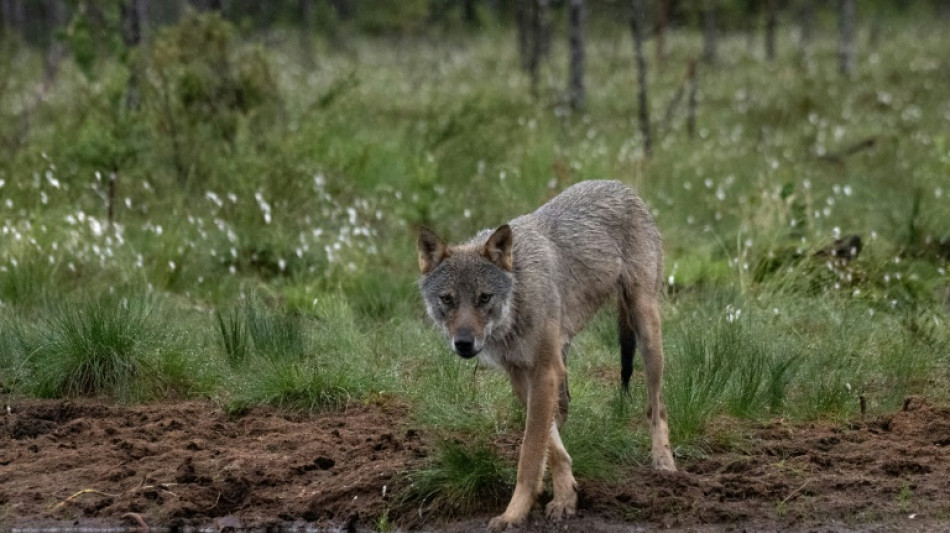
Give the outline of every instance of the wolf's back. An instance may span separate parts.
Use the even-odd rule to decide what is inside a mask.
[[[641,286],[655,291],[662,275],[662,245],[659,232],[646,206],[631,188],[617,181],[585,181],[572,186],[533,213],[513,220],[515,268],[522,270],[526,276],[538,275],[540,265],[546,265],[541,275],[550,277],[560,297],[560,304],[566,328],[575,333],[605,301],[622,286]]]

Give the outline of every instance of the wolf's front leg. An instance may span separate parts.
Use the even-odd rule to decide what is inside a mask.
[[[552,477],[554,497],[548,504],[546,508],[546,514],[548,518],[557,520],[575,515],[578,499],[576,482],[572,473],[572,461],[562,443],[556,422],[552,421],[550,428],[549,457]]]
[[[519,459],[516,487],[506,510],[503,514],[491,520],[489,527],[492,531],[500,531],[510,526],[521,524],[529,513],[535,502],[542,485],[547,450],[558,397],[558,387],[561,377],[563,366],[552,361],[560,362],[559,358],[545,357],[535,361],[535,367],[531,369],[528,379],[526,426]]]

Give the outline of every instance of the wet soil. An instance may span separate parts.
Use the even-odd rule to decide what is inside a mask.
[[[0,530],[41,525],[100,524],[181,528],[200,525],[215,530],[306,524],[345,529],[372,529],[386,516],[390,527],[460,532],[482,528],[505,502],[485,502],[484,512],[460,518],[447,509],[405,502],[406,473],[424,467],[430,456],[429,435],[411,423],[406,406],[388,402],[351,406],[343,411],[306,416],[265,408],[232,417],[210,402],[199,401],[122,407],[90,400],[74,401],[9,400],[9,412],[0,415]],[[694,531],[744,530],[923,531],[950,530],[950,409],[914,397],[898,412],[848,423],[791,424],[780,421],[752,425],[722,419],[719,434],[733,436],[700,457],[680,458],[678,473],[655,472],[646,467],[629,469],[622,484],[582,480],[579,517],[557,524],[546,522],[537,507],[525,531],[646,531],[658,528]]]

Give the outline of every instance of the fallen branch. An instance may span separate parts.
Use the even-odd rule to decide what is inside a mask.
[[[137,522],[137,523],[141,528],[144,533],[149,533],[150,528],[149,527],[142,516],[137,513],[129,512],[122,515],[122,518],[130,518]]]
[[[85,494],[97,494],[113,498],[117,496],[112,494],[111,494],[100,491],[93,489],[84,489],[75,493],[64,500],[56,504],[49,509],[52,511],[54,511],[64,506],[68,503],[72,501]]]
[[[825,154],[818,157],[818,159],[835,164],[844,164],[844,158],[874,147],[877,142],[877,137],[869,137],[849,146],[842,150]]]
[[[687,86],[692,87],[692,83],[696,76],[696,59],[691,59],[688,63],[685,75],[678,86],[673,96],[667,106],[665,112],[658,129],[664,134],[669,132],[675,111],[679,106],[686,92]]]
[[[781,502],[781,504],[786,504],[790,500],[798,493],[802,491],[808,484],[810,480],[806,480],[802,485],[787,495]]]

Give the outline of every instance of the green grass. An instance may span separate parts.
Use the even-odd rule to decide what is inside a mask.
[[[256,353],[265,358],[276,361],[300,359],[304,354],[305,349],[303,336],[302,325],[298,317],[290,313],[274,312],[249,303],[245,308],[247,334],[252,339]]]
[[[225,314],[220,311],[214,312],[221,338],[221,342],[228,364],[233,367],[243,364],[246,360],[250,351],[250,340],[246,319],[239,310],[231,310]]]
[[[648,425],[641,402],[636,404],[621,394],[619,388],[603,390],[596,388],[588,390],[577,387],[572,389],[573,399],[568,421],[562,429],[562,439],[571,456],[574,474],[577,478],[617,481],[623,479],[623,467],[650,464]]]
[[[515,471],[514,466],[500,458],[492,446],[484,442],[464,444],[454,441],[442,441],[437,448],[437,455],[431,466],[423,470],[410,474],[409,479],[410,485],[405,497],[409,501],[458,514],[464,514],[488,508],[493,508],[502,503],[514,485]]]
[[[270,360],[263,360],[254,365],[254,375],[249,377],[250,381],[240,395],[232,408],[262,404],[310,412],[342,407],[349,401],[355,400],[362,396],[360,388],[361,384],[346,374],[336,373],[328,373],[326,369],[298,362],[278,362]]]
[[[710,430],[718,419],[843,420],[858,414],[863,396],[872,415],[897,408],[910,393],[946,402],[950,355],[947,300],[950,293],[950,140],[946,131],[947,33],[935,22],[897,18],[877,49],[863,50],[854,81],[836,75],[833,30],[825,28],[801,62],[791,41],[781,41],[779,59],[767,65],[736,36],[723,36],[720,66],[699,68],[698,136],[688,138],[682,108],[645,158],[636,128],[635,75],[626,27],[589,36],[588,110],[570,114],[564,106],[564,39],[555,39],[552,60],[542,67],[539,98],[531,98],[508,31],[452,39],[435,48],[423,40],[354,38],[344,54],[321,42],[317,67],[307,71],[287,42],[260,49],[214,20],[194,21],[222,45],[183,50],[181,28],[163,35],[146,54],[141,108],[122,108],[128,65],[109,57],[87,73],[67,59],[43,99],[33,97],[43,69],[40,53],[9,42],[0,49],[0,68],[7,82],[0,91],[0,393],[44,397],[103,396],[125,401],[207,396],[236,411],[263,404],[313,413],[384,395],[409,405],[410,415],[438,445],[432,465],[412,476],[416,501],[442,500],[460,512],[507,493],[514,466],[494,444],[518,439],[524,416],[504,375],[458,359],[426,320],[416,287],[415,228],[424,223],[454,242],[537,207],[574,181],[615,177],[639,188],[664,233],[668,294],[663,306],[666,365],[665,393],[676,454],[700,454],[720,437]],[[639,357],[630,400],[620,398],[615,320],[610,305],[574,342],[569,363],[573,403],[563,436],[579,479],[607,479],[650,460]],[[660,117],[701,45],[698,33],[685,29],[669,34],[667,65],[650,73],[651,116]],[[848,264],[831,263],[814,252],[851,233],[865,243],[860,256]],[[253,92],[254,102],[230,102],[210,118],[194,110],[212,89]],[[225,87],[208,64],[251,65]],[[869,139],[873,146],[837,159],[827,157]],[[112,198],[107,176],[117,174]]]
[[[802,355],[792,336],[776,337],[770,327],[774,320],[774,310],[757,309],[741,299],[721,307],[709,305],[718,298],[710,294],[707,303],[685,312],[689,318],[677,323],[679,328],[667,333],[672,354],[668,371],[667,400],[674,440],[686,444],[702,435],[704,426],[716,414],[726,414],[739,418],[754,418],[785,413],[789,395],[803,365]]]
[[[30,327],[21,325],[20,341],[22,345],[21,371],[26,374],[23,379],[26,392],[41,397],[103,396],[123,400],[158,398],[177,392],[191,393],[189,374],[197,363],[193,356],[184,352],[181,344],[171,333],[162,329],[163,318],[153,297],[134,291],[118,291],[114,294],[88,295],[50,304],[44,311],[42,320]]]
[[[230,365],[231,378],[236,381],[233,391],[227,391],[228,408],[233,411],[241,411],[251,406],[264,404],[308,412],[339,408],[350,402],[362,400],[373,394],[388,394],[392,392],[394,376],[386,368],[372,362],[370,343],[363,332],[356,326],[355,318],[345,302],[335,297],[327,297],[313,304],[308,321],[299,313],[289,314],[267,308],[260,303],[248,302],[242,310],[233,311],[227,320],[217,315],[221,340],[219,346]],[[243,354],[239,359],[231,352],[243,345]]]

